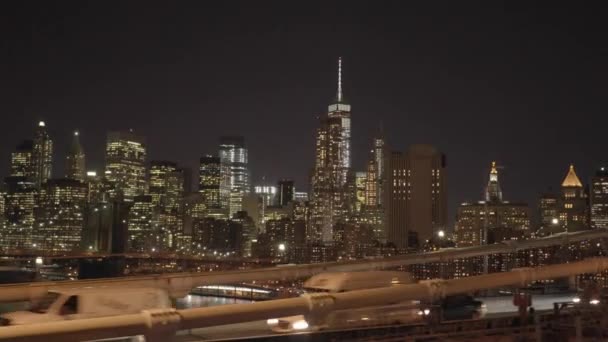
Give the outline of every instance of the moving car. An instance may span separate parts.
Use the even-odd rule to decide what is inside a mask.
[[[171,308],[171,302],[166,291],[154,288],[89,288],[85,289],[78,289],[55,291],[50,291],[43,297],[32,304],[29,310],[9,313],[1,316],[0,321],[3,325],[22,325],[56,321],[90,318],[135,313],[151,309]]]
[[[303,315],[271,319],[266,322],[274,332],[284,333],[288,332],[310,330],[316,330],[328,327],[336,327],[344,325],[365,324],[376,313],[378,320],[385,321],[393,319],[393,322],[409,321],[410,317],[416,316],[417,310],[411,308],[416,303],[410,302],[399,305],[380,308],[369,308],[358,310],[349,310],[349,312],[331,312],[322,323],[311,326]],[[364,272],[331,272],[318,274],[312,277],[304,283],[303,290],[307,293],[337,293],[358,290],[388,287],[403,284],[410,284],[415,282],[409,273],[389,271],[366,271]],[[390,317],[389,309],[396,309],[395,315],[401,313],[400,318]],[[403,312],[404,305],[409,309]]]

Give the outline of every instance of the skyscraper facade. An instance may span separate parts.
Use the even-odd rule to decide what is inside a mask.
[[[37,218],[33,233],[33,241],[36,245],[36,249],[46,253],[52,253],[76,251],[81,249],[81,241],[85,220],[87,192],[87,185],[80,181],[73,179],[61,178],[63,179],[50,179],[43,186],[41,192],[41,203],[40,207],[41,213]]]
[[[133,203],[128,215],[127,231],[128,237],[127,250],[131,252],[158,252],[162,243],[163,236],[159,228],[157,219],[158,217],[156,209],[151,195],[140,195],[133,198]]]
[[[4,251],[9,252],[28,250],[33,248],[31,239],[34,225],[37,193],[34,181],[26,177],[6,177],[4,180],[5,191],[4,198],[4,210],[5,226],[2,232],[2,236],[0,243]]]
[[[145,164],[146,156],[146,146],[143,138],[136,135],[131,131],[127,132],[110,132],[107,137],[106,154],[106,167],[105,176],[110,187],[109,194],[112,199],[123,200],[128,202],[132,201],[135,196],[144,194],[146,191],[146,168]]]
[[[608,167],[604,166],[597,170],[595,175],[591,181],[591,192],[590,196],[591,204],[591,227],[597,229],[601,228],[605,229],[608,228]]]
[[[290,202],[294,201],[295,189],[294,180],[283,179],[278,182],[278,204],[281,206],[287,206]]]
[[[530,221],[527,203],[520,203],[503,201],[502,191],[500,186],[496,162],[492,162],[490,169],[488,182],[485,191],[484,200],[476,202],[465,202],[460,205],[457,211],[455,227],[455,243],[461,247],[500,242],[506,240],[520,240],[529,234]]]
[[[220,158],[215,156],[207,155],[200,158],[199,175],[199,191],[203,196],[205,205],[210,208],[220,208],[221,206],[220,188],[222,184],[222,170]]]
[[[162,243],[158,247],[166,250],[175,249],[183,235],[183,209],[182,200],[184,193],[184,174],[182,169],[178,168],[176,163],[167,161],[152,161],[150,168],[150,178],[149,193],[152,197],[152,201],[158,212],[158,221],[160,234],[162,235]]]
[[[84,181],[86,177],[85,158],[85,154],[79,139],[79,131],[74,131],[72,143],[68,152],[66,156],[66,178],[79,180]]]
[[[37,187],[40,188],[42,184],[51,178],[52,168],[53,142],[46,129],[45,121],[40,121],[35,131],[33,142],[33,150],[32,159],[34,174],[34,181]]]
[[[573,232],[588,229],[589,225],[588,219],[589,217],[588,197],[582,184],[576,173],[573,165],[570,165],[568,172],[562,183],[561,201],[559,208],[559,224],[562,231]]]
[[[432,146],[426,145],[413,145],[404,153],[392,152],[387,159],[386,172],[386,211],[385,211],[388,241],[394,244],[398,248],[412,248],[421,247],[424,242],[431,239],[437,231],[445,229],[447,222],[447,201],[446,168],[445,156]]]
[[[237,212],[242,210],[242,197],[250,192],[250,185],[248,165],[248,152],[245,143],[244,137],[240,136],[224,136],[220,138],[219,155],[222,168],[221,170],[224,174],[223,179],[223,186],[220,187],[220,195],[224,207],[228,207],[230,218]]]
[[[315,161],[311,182],[312,196],[312,212],[311,223],[308,236],[317,241],[331,242],[333,238],[332,228],[348,211],[348,201],[347,184],[351,171],[351,106],[344,99],[342,89],[342,70],[341,59],[338,61],[338,88],[335,101],[328,106],[328,113],[326,117],[320,118],[320,124],[317,130],[316,138]]]
[[[11,155],[10,172],[10,176],[19,177],[26,177],[30,179],[34,178],[33,149],[33,140],[25,140],[17,146],[15,150]]]

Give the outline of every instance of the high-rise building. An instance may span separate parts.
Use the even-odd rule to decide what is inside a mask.
[[[41,196],[40,215],[38,215],[33,232],[33,241],[37,246],[35,248],[45,253],[52,253],[76,251],[81,249],[81,241],[85,221],[87,190],[87,185],[79,180],[63,178],[61,179],[49,179],[43,186],[41,190]]]
[[[128,215],[127,231],[128,233],[128,251],[133,252],[155,252],[159,251],[160,247],[163,243],[163,235],[158,227],[157,212],[151,195],[140,195],[133,198],[133,203]]]
[[[10,176],[17,177],[25,177],[33,179],[35,174],[34,172],[33,155],[33,140],[25,140],[17,146],[15,151],[11,153]]]
[[[366,203],[366,194],[367,176],[367,172],[356,172],[355,175],[355,209],[354,207],[355,212],[361,212],[362,208]]]
[[[311,178],[312,198],[311,233],[309,237],[316,241],[332,242],[333,238],[332,228],[340,219],[345,217],[348,210],[348,181],[351,170],[351,106],[343,99],[342,84],[342,73],[341,58],[338,62],[338,89],[335,101],[328,106],[328,113],[326,117],[320,118],[320,124],[316,136],[315,163]]]
[[[177,163],[165,161],[152,161],[150,169],[150,180],[149,193],[152,197],[152,200],[159,213],[158,221],[160,231],[164,233],[165,244],[157,247],[165,249],[173,249],[177,248],[178,241],[183,235],[183,211],[182,200],[184,193],[184,177],[183,170],[177,167]]]
[[[220,194],[222,183],[222,168],[220,158],[215,156],[207,155],[200,158],[199,177],[199,191],[203,196],[206,206],[212,208],[221,208],[221,198]]]
[[[591,181],[591,227],[596,229],[603,228],[608,228],[608,167],[604,166],[597,170],[595,175]]]
[[[34,172],[34,179],[35,183],[38,188],[47,180],[51,178],[52,170],[52,165],[53,143],[46,129],[45,121],[40,121],[34,135],[32,160]]]
[[[37,191],[34,182],[26,177],[6,177],[4,180],[5,189],[4,200],[4,212],[5,224],[0,241],[0,244],[5,252],[12,252],[32,249],[32,231],[34,226]]]
[[[75,131],[73,136],[73,140],[70,148],[66,157],[66,178],[79,180],[84,181],[86,177],[85,158],[85,154],[79,139],[79,132]]]
[[[447,201],[446,168],[445,156],[432,146],[426,145],[412,145],[405,153],[393,152],[387,157],[386,174],[387,174],[385,195],[387,239],[398,248],[413,248],[420,247],[437,232],[446,228],[447,220]]]
[[[295,189],[294,180],[283,179],[278,182],[278,205],[285,206],[291,202],[295,199]]]
[[[550,234],[554,231],[562,231],[559,229],[559,196],[550,189],[546,192],[540,195],[538,206],[540,223],[537,235],[542,236]]]
[[[131,202],[135,196],[144,194],[146,191],[146,168],[145,164],[146,156],[146,146],[143,138],[136,135],[131,131],[127,132],[110,132],[107,137],[106,154],[106,167],[105,176],[110,186],[109,192],[111,199]]]
[[[589,225],[588,221],[589,215],[588,198],[584,188],[574,169],[574,165],[570,165],[569,170],[562,184],[562,192],[560,200],[559,213],[559,225],[561,231],[572,232],[588,229]]]
[[[242,197],[250,192],[250,186],[248,164],[248,152],[243,136],[224,136],[220,138],[219,155],[222,168],[221,171],[225,174],[222,178],[223,183],[220,189],[220,196],[223,207],[228,207],[230,218],[237,212],[242,210]]]
[[[518,203],[503,201],[502,193],[498,178],[498,173],[496,162],[492,162],[489,174],[489,180],[485,190],[485,200],[471,203],[462,203],[458,208],[455,227],[455,241],[458,246],[461,247],[492,243],[497,243],[506,240],[518,240],[522,239],[529,234],[530,221],[529,218],[528,205],[525,203]]]
[[[369,205],[383,205],[384,196],[383,192],[384,190],[385,170],[386,150],[386,146],[382,128],[381,126],[379,134],[373,139],[373,147],[371,153],[370,164],[373,159],[373,161],[375,174],[376,204],[370,203]],[[369,171],[369,165],[368,167],[368,173]]]

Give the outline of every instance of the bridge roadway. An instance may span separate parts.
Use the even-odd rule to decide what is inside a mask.
[[[173,341],[178,342],[211,341],[221,340],[242,339],[257,337],[275,337],[278,335],[286,336],[295,334],[276,334],[271,332],[265,321],[254,321],[243,323],[226,325],[182,331],[178,332]],[[513,305],[511,296],[500,296],[498,297],[481,297],[476,299],[483,301],[485,305],[483,319],[494,319],[517,316],[517,308]],[[234,299],[190,295],[182,299],[178,300],[178,305],[190,308],[237,303],[245,303],[250,301]],[[548,312],[552,312],[553,308],[553,303],[560,302],[569,302],[576,295],[572,293],[559,293],[561,294],[539,295],[533,295],[533,306],[538,313]]]
[[[11,302],[29,300],[42,296],[52,289],[92,286],[98,287],[121,286],[155,287],[167,289],[173,297],[178,298],[185,296],[194,287],[204,285],[240,283],[261,280],[283,280],[309,277],[320,272],[333,271],[360,271],[389,268],[405,265],[418,264],[501,253],[512,253],[521,250],[557,245],[601,238],[608,238],[608,230],[601,229],[587,231],[557,234],[544,238],[520,241],[506,241],[502,243],[461,248],[449,248],[427,253],[416,253],[375,259],[298,265],[222,272],[218,272],[165,274],[153,276],[141,276],[72,281],[44,282],[26,284],[0,285],[0,301]]]

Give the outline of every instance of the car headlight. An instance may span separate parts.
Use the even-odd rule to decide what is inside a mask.
[[[590,304],[595,305],[599,304],[601,302],[597,299],[593,299],[589,301]]]
[[[271,318],[273,319],[268,319],[267,322],[268,325],[277,325],[279,322],[280,321],[276,318]]]
[[[299,320],[292,323],[293,330],[300,330],[307,329],[309,326],[307,322],[308,321],[303,320]]]
[[[430,310],[428,309],[424,309],[424,315],[429,315],[430,314]]]
[[[575,303],[580,303],[581,300],[580,297],[575,297],[571,300]]]

